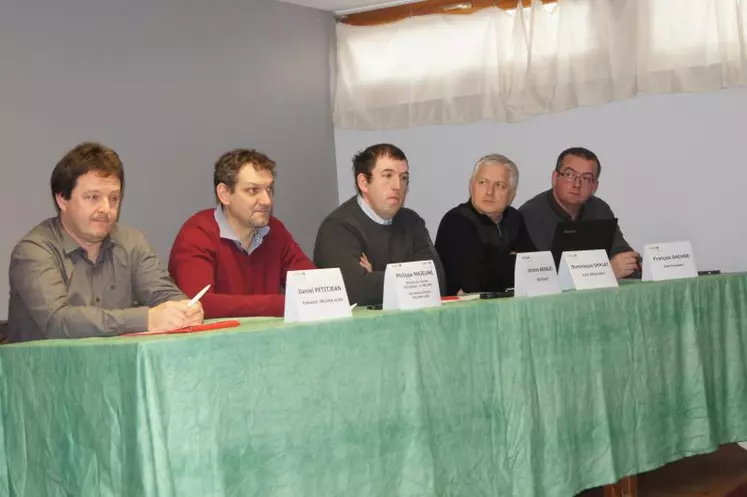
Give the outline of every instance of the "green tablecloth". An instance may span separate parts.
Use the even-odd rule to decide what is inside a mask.
[[[583,488],[612,482],[624,475],[645,471],[686,455],[714,450],[718,444],[747,439],[747,275],[722,275],[670,282],[627,284],[618,289],[566,293],[549,297],[456,303],[429,310],[391,313],[361,311],[351,319],[287,326],[274,319],[248,320],[237,330],[187,335],[41,342],[0,347],[2,425],[0,431],[0,495],[17,497],[76,496],[245,496],[278,497],[569,496]]]

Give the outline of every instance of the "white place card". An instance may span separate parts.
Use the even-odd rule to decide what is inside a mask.
[[[644,247],[644,253],[642,262],[643,268],[642,279],[648,281],[659,281],[694,277],[698,276],[692,247],[690,241],[682,241],[676,242],[649,244]]]
[[[574,289],[578,290],[615,287],[619,285],[613,272],[605,250],[566,251],[562,254],[558,276],[561,290]]]
[[[414,309],[441,306],[440,290],[436,268],[432,260],[412,262],[387,264],[385,273],[383,303],[383,310],[404,309]]]
[[[560,289],[556,267],[551,251],[544,251],[542,252],[534,252],[520,253],[516,255],[514,293],[516,297],[547,295],[560,293]]]
[[[306,322],[329,319],[349,317],[352,315],[343,279],[339,268],[292,271],[287,272],[284,318],[284,322]]]

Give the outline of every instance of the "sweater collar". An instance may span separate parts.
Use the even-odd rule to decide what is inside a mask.
[[[356,198],[358,204],[362,211],[373,221],[378,224],[382,225],[387,226],[392,224],[392,219],[388,220],[384,219],[374,212],[369,205],[365,202],[359,193]]]
[[[477,210],[477,209],[469,198],[465,204],[465,205],[476,214],[482,217],[491,223],[496,226],[500,226],[500,224],[504,217],[505,209],[497,221],[495,221],[487,215]],[[510,207],[508,206],[505,208],[507,209]]]

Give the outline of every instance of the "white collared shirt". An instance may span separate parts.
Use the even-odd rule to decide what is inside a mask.
[[[384,219],[374,212],[371,208],[365,201],[360,194],[357,197],[357,202],[360,207],[365,214],[373,221],[378,224],[387,226],[393,224],[391,219],[388,220]]]

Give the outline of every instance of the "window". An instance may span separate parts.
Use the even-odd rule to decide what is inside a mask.
[[[652,92],[707,91],[747,84],[747,0],[562,0],[555,4],[533,3],[532,7],[510,11],[490,7],[465,15],[427,15],[408,18],[398,22],[364,27],[338,24],[338,57],[334,120],[337,127],[357,129],[387,129],[420,125],[470,122],[482,119],[514,121],[542,113],[560,111],[582,105],[593,105],[635,96],[639,91]]]
[[[643,47],[652,55],[676,57],[690,57],[697,54],[717,54],[722,50],[740,46],[740,11],[739,0],[649,0],[642,7],[648,9],[647,15],[642,18],[648,22],[649,40]],[[742,15],[741,24],[745,29],[744,15]]]
[[[594,38],[588,31],[589,8],[585,5],[574,7],[574,13],[569,6],[564,15],[572,15],[579,20],[572,33],[561,33],[558,10],[553,2],[539,9],[522,8],[523,19],[516,19],[517,10],[486,9],[468,16],[438,15],[414,18],[395,23],[363,28],[344,25],[338,25],[339,49],[344,51],[345,61],[358,83],[363,84],[411,81],[478,72],[499,72],[501,68],[510,66],[518,56],[523,64],[528,52],[539,59],[557,56],[559,43],[566,45],[565,56],[580,55],[587,51]],[[571,34],[564,40],[559,39],[565,34]]]

